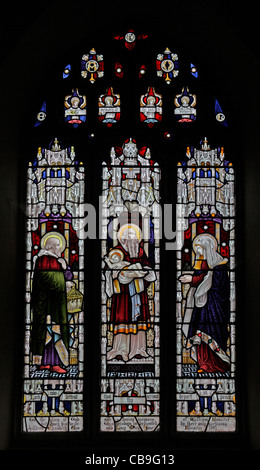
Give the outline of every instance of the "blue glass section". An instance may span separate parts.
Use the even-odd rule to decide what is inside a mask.
[[[191,74],[196,78],[198,78],[198,73],[197,69],[195,65],[191,63],[190,66]]]
[[[227,123],[226,118],[219,103],[217,99],[215,99],[215,112],[216,120],[221,124],[222,124],[227,127]]]
[[[34,127],[36,127],[40,125],[46,118],[46,108],[47,110],[46,102],[44,101],[37,115],[37,119],[34,125]]]
[[[63,72],[63,79],[67,78],[70,74],[71,70],[71,66],[69,63],[65,68]]]

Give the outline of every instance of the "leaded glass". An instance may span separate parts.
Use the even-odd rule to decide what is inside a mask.
[[[162,95],[156,93],[154,87],[149,87],[147,93],[141,96],[140,101],[140,120],[146,124],[151,128],[157,123],[162,120]]]
[[[142,64],[139,70],[139,78],[145,77],[144,76],[146,72],[146,65],[143,64],[143,66]]]
[[[83,430],[83,351],[84,341],[83,337],[84,321],[83,305],[84,283],[84,244],[80,236],[84,212],[84,168],[75,155],[74,148],[62,148],[56,138],[47,149],[39,148],[35,160],[29,164],[27,182],[27,223],[26,246],[26,300],[25,325],[23,431],[28,432],[70,432]]]
[[[177,224],[179,231],[177,258],[177,301],[176,305],[177,345],[177,432],[232,432],[236,430],[235,349],[235,311],[236,307],[235,280],[235,218],[234,169],[232,163],[227,160],[223,148],[211,149],[205,138],[200,149],[187,147],[186,161],[178,163],[177,204]]]
[[[159,353],[160,349],[159,326],[159,274],[160,263],[159,240],[159,190],[160,172],[158,164],[153,162],[148,147],[139,149],[134,139],[128,139],[121,148],[111,148],[110,163],[103,165],[102,222],[102,300],[101,325],[101,418],[100,429],[105,432],[146,431],[155,431],[159,429],[160,421],[159,410],[160,388],[159,378],[160,374]]]
[[[72,124],[76,128],[81,124],[86,121],[87,108],[86,95],[80,95],[77,88],[72,90],[72,94],[65,97],[64,104],[64,108],[65,122]]]
[[[63,75],[63,79],[65,79],[69,77],[71,70],[71,65],[69,64],[64,68]]]
[[[187,87],[183,87],[181,93],[176,95],[174,100],[175,104],[175,108],[174,113],[179,123],[180,122],[192,122],[196,120],[196,114],[197,112],[195,107],[197,102],[197,100],[196,95],[193,94],[189,92],[189,88]]]
[[[35,125],[34,123],[34,127],[38,127],[43,121],[45,121],[47,114],[46,115],[47,109],[46,101],[44,101],[37,115]]]
[[[95,83],[96,79],[104,76],[104,64],[103,55],[101,54],[97,54],[96,50],[95,49],[91,49],[88,54],[84,54],[82,57],[81,64],[81,76],[84,78],[88,78],[91,84]]]
[[[192,63],[190,65],[190,69],[192,76],[195,76],[193,77],[198,78],[198,71],[196,66]]]
[[[223,112],[219,102],[216,98],[215,101],[215,116],[217,121],[227,127],[227,122],[225,114]]]
[[[102,178],[101,245],[101,321],[100,338],[101,370],[95,369],[100,378],[100,395],[101,411],[97,411],[102,432],[153,432],[161,429],[160,403],[162,386],[160,368],[160,312],[165,304],[160,305],[160,234],[161,230],[160,167],[151,157],[150,144],[153,152],[160,148],[160,156],[166,177],[165,194],[171,203],[175,182],[167,173],[174,161],[180,145],[195,137],[206,122],[213,134],[217,128],[224,136],[227,120],[217,99],[210,99],[207,88],[200,90],[197,66],[180,58],[168,48],[157,49],[158,55],[153,55],[153,64],[149,64],[149,54],[138,55],[137,41],[149,37],[129,28],[124,35],[111,36],[115,48],[121,42],[121,53],[112,58],[113,48],[107,46],[99,53],[92,49],[65,67],[60,77],[59,112],[56,123],[70,135],[70,127],[83,129],[74,133],[80,148],[86,150],[85,158],[94,155],[89,161],[93,169],[97,169],[104,138],[113,143],[115,135],[120,136],[121,146],[112,147],[109,161],[103,164]],[[167,409],[176,409],[176,425],[173,432],[233,432],[237,428],[236,405],[235,344],[236,340],[235,307],[235,213],[233,165],[226,159],[223,148],[210,149],[206,137],[200,149],[187,147],[186,160],[178,163],[177,176],[177,225],[176,229],[177,255],[177,290],[176,309],[172,309],[170,287],[175,274],[170,267],[164,273],[165,302],[170,301],[164,311],[167,326],[176,310],[176,338],[177,362],[176,400],[168,400]],[[64,149],[56,138],[47,149],[40,149],[34,162],[29,164],[27,187],[26,292],[23,432],[70,432],[83,430],[83,382],[90,380],[83,375],[84,317],[83,307],[84,276],[91,268],[84,263],[84,202],[84,165],[78,161],[73,147]],[[148,146],[142,147],[131,137],[122,144],[129,124]],[[41,106],[34,128],[46,119],[46,100]],[[107,61],[106,74],[110,74],[108,82],[93,84],[104,75],[104,53]],[[173,348],[165,342],[165,352],[174,360]],[[166,364],[169,383],[176,372]],[[89,189],[95,199],[98,185],[90,183]],[[79,88],[66,87],[73,81]],[[88,366],[93,363],[93,357],[88,357]],[[92,302],[89,297],[86,301],[89,309]],[[89,180],[96,179],[93,170]],[[44,124],[37,133],[47,128]]]
[[[157,55],[156,64],[157,76],[160,77],[164,78],[166,84],[170,84],[173,78],[178,76],[179,72],[179,63],[178,56],[176,53],[172,53],[169,48],[166,48],[164,52]]]
[[[106,127],[111,127],[112,125],[117,123],[120,119],[121,110],[120,103],[120,95],[113,92],[113,88],[109,87],[104,94],[100,95],[98,102],[99,112],[98,117],[100,122],[102,122],[108,126]]]
[[[123,68],[121,64],[122,63],[116,62],[115,65],[115,73],[118,78],[123,78],[124,74]]]
[[[143,33],[141,34],[136,34],[135,30],[129,29],[126,33],[125,35],[119,34],[115,35],[114,38],[114,39],[119,40],[124,40],[124,44],[126,48],[130,51],[131,51],[134,49],[136,42],[136,40],[149,38],[148,37],[148,35]]]

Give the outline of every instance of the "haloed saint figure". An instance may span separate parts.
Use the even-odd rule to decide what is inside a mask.
[[[193,274],[183,274],[179,279],[182,283],[190,285],[186,301],[186,307],[183,320],[183,331],[186,338],[186,348],[191,350],[191,357],[198,363],[198,372],[226,372],[230,366],[230,359],[227,353],[227,349],[229,314],[229,281],[227,269],[227,259],[223,258],[217,251],[217,240],[212,235],[203,233],[197,236],[193,242],[193,250],[196,256]]]
[[[117,235],[119,244],[111,250],[105,258],[106,266],[105,274],[106,284],[106,293],[111,299],[111,316],[110,320],[113,333],[113,345],[107,356],[108,360],[116,359],[125,361],[126,362],[134,357],[139,358],[148,356],[146,349],[146,332],[150,325],[150,315],[148,305],[147,288],[150,282],[154,281],[156,277],[155,273],[142,245],[142,233],[140,228],[134,224],[125,224],[119,230]]]
[[[31,344],[31,350],[33,358],[33,364],[38,366],[40,370],[44,369],[59,373],[66,373],[65,367],[69,365],[69,332],[67,310],[66,288],[70,288],[73,284],[71,280],[73,276],[69,269],[65,260],[62,256],[66,246],[66,241],[62,234],[55,232],[49,232],[44,235],[41,241],[41,249],[36,257],[34,271],[31,300],[33,313],[33,318]]]

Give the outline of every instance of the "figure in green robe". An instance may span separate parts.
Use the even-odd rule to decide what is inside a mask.
[[[35,264],[32,291],[31,302],[33,313],[33,317],[31,343],[31,350],[33,358],[33,364],[37,365],[39,369],[46,369],[52,372],[66,373],[65,367],[69,365],[69,352],[70,340],[67,309],[66,288],[66,284],[70,283],[73,276],[69,270],[66,261],[62,258],[61,254],[65,247],[66,242],[63,236],[55,231],[45,235],[41,243],[42,248],[37,257]]]

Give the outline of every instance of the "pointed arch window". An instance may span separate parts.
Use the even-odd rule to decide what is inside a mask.
[[[187,149],[186,155],[187,161],[178,163],[177,204],[177,224],[182,227],[180,246],[177,252],[177,301],[176,306],[177,346],[177,430],[181,432],[232,432],[236,430],[235,336],[236,297],[235,280],[235,217],[234,172],[232,162],[228,161],[223,148],[211,149],[206,137],[200,148]],[[196,168],[192,174],[194,164]]]
[[[27,225],[26,248],[26,303],[25,326],[23,432],[64,432],[83,431],[84,348],[84,313],[83,308],[84,286],[84,247],[83,240],[79,238],[84,214],[85,173],[83,164],[77,160],[74,148],[62,148],[56,138],[47,149],[39,148],[35,160],[29,163],[27,181]]]
[[[27,188],[26,284],[23,433],[52,432],[63,433],[86,432],[85,420],[94,402],[98,431],[104,434],[134,432],[150,435],[169,426],[171,435],[187,432],[204,433],[234,432],[237,428],[236,414],[235,321],[235,163],[230,144],[232,138],[223,109],[205,82],[197,60],[186,59],[170,40],[167,44],[158,44],[149,34],[127,30],[125,35],[114,33],[103,47],[86,44],[86,53],[64,58],[64,67],[60,74],[58,91],[54,98],[42,97],[36,110],[33,142],[41,145],[35,159],[28,165]],[[96,219],[87,227],[86,202],[91,202]],[[94,383],[96,400],[90,394],[90,383],[93,378]],[[212,296],[217,280],[222,287]],[[88,367],[98,357],[99,367]],[[176,227],[170,224],[176,212]],[[210,142],[203,138],[209,132]],[[170,420],[165,420],[166,408]],[[52,131],[59,137],[53,140]]]
[[[102,205],[104,224],[102,247],[103,264],[102,283],[102,320],[101,385],[102,389],[101,416],[100,430],[107,432],[146,431],[157,431],[160,426],[160,322],[159,312],[160,302],[159,294],[160,278],[160,198],[159,194],[160,172],[158,164],[152,161],[150,150],[145,147],[138,149],[137,144],[133,139],[128,139],[121,148],[111,149],[110,162],[103,165],[103,180]]]

